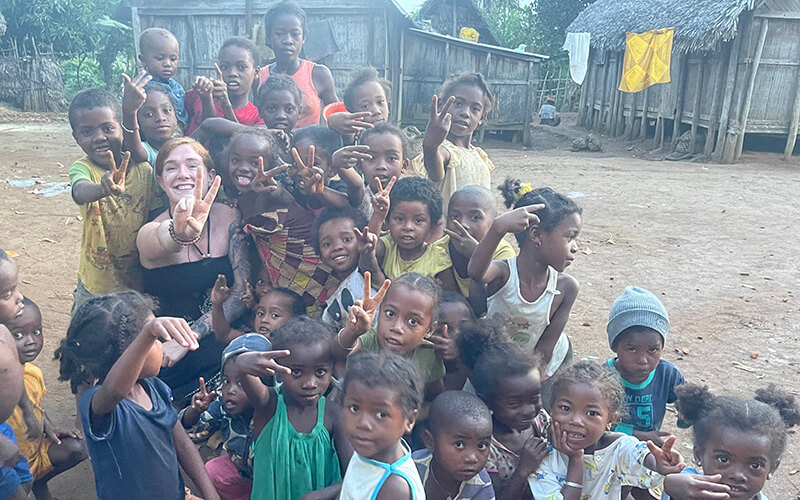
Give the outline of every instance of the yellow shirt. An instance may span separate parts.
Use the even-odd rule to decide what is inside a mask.
[[[418,347],[416,347],[411,354],[411,358],[417,368],[422,379],[426,385],[432,382],[435,382],[443,378],[445,374],[445,368],[443,363],[435,354],[432,342],[424,338]],[[362,349],[365,352],[377,353],[381,350],[381,346],[377,336],[376,327],[372,327],[368,332],[361,337]]]
[[[501,240],[494,252],[492,260],[505,260],[512,258],[516,255],[513,246],[505,240]],[[469,288],[471,280],[469,277],[461,277],[458,272],[454,272],[455,278],[458,285],[459,289],[464,297],[469,297]],[[451,247],[447,244],[448,256]]]
[[[24,421],[22,410],[18,405],[7,421],[14,430],[20,452],[29,460],[32,474],[37,479],[53,469],[47,454],[49,446],[48,438],[43,434],[37,441],[30,441],[27,437],[27,427]],[[47,391],[45,385],[42,372],[39,368],[30,363],[24,363],[23,368],[24,386],[37,422],[42,423],[44,414],[41,404]]]
[[[409,272],[413,272],[432,277],[452,266],[448,249],[449,238],[445,237],[428,245],[423,254],[417,259],[410,261],[403,260],[399,255],[396,243],[389,234],[381,237],[385,247],[384,259],[381,266],[386,277],[391,280]]]
[[[441,145],[450,153],[450,159],[445,166],[444,178],[437,184],[443,196],[443,206],[447,207],[452,194],[457,190],[468,185],[479,185],[491,190],[491,177],[490,172],[495,168],[485,151],[478,147],[462,148],[445,139]],[[412,160],[412,168],[416,176],[428,178],[427,170],[425,168],[423,154],[420,154]]]
[[[127,289],[141,290],[141,274],[136,245],[137,232],[147,220],[150,202],[153,193],[152,168],[146,161],[129,167],[125,182],[125,192],[118,196],[108,196],[80,207],[83,218],[83,229],[78,277],[88,291],[96,296]],[[98,184],[107,171],[91,162],[88,156],[74,162],[69,171],[71,184],[82,179]]]

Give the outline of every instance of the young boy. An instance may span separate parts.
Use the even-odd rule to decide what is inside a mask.
[[[412,361],[387,353],[375,354],[358,354],[349,360],[343,386],[344,394],[342,419],[343,431],[355,451],[346,470],[339,496],[339,500],[361,500],[380,498],[408,500],[425,498],[425,491],[411,456],[410,449],[403,439],[403,435],[410,433],[414,426],[423,398],[422,383],[418,372]]]
[[[72,164],[69,170],[73,201],[80,206],[83,223],[80,261],[72,311],[73,316],[78,308],[92,297],[126,289],[141,289],[141,276],[136,245],[136,233],[146,221],[153,192],[153,168],[146,162],[128,165],[130,154],[122,155],[123,130],[120,124],[121,108],[120,101],[107,91],[95,88],[80,91],[71,102],[68,115],[74,138],[86,155]]]
[[[651,440],[660,446],[669,433],[660,431],[667,404],[676,401],[674,387],[685,383],[683,375],[672,363],[661,359],[666,339],[669,332],[669,321],[666,309],[656,296],[643,288],[628,286],[614,302],[610,311],[607,329],[610,347],[618,356],[607,361],[608,367],[618,375],[625,389],[625,401],[628,411],[617,426],[616,431],[632,435],[643,441]]]
[[[147,28],[141,34],[139,40],[139,59],[147,73],[153,77],[153,82],[168,90],[174,99],[175,103],[175,114],[184,127],[188,124],[188,114],[185,108],[185,93],[183,87],[174,78],[178,70],[179,52],[179,45],[175,36],[168,30],[161,28]]]
[[[41,406],[46,391],[42,371],[32,363],[42,350],[43,344],[41,312],[36,304],[26,297],[24,301],[25,306],[21,315],[6,324],[15,340],[19,359],[23,369],[25,393],[8,422],[14,430],[20,451],[28,459],[31,473],[34,479],[32,490],[37,500],[50,499],[51,497],[47,482],[55,476],[73,467],[87,458],[88,454],[83,438],[77,430],[63,430],[54,426]],[[31,414],[33,418],[29,420],[25,418],[25,413]]]
[[[494,500],[495,494],[490,477],[485,467],[489,452],[492,435],[492,420],[490,411],[483,401],[476,396],[462,391],[448,391],[437,396],[430,407],[427,429],[422,432],[426,448],[413,452],[412,456],[424,486],[427,500]]]

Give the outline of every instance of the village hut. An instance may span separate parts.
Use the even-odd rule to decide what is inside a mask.
[[[352,71],[367,66],[372,66],[393,84],[391,111],[393,119],[402,125],[424,127],[429,117],[431,96],[448,76],[459,71],[480,71],[486,76],[499,98],[500,106],[480,133],[487,131],[510,130],[528,144],[530,140],[530,123],[533,116],[540,64],[547,56],[512,50],[484,43],[476,43],[419,28],[395,0],[298,0],[308,16],[308,33],[304,56],[331,68],[339,96]],[[174,33],[180,42],[179,70],[176,79],[188,88],[196,75],[212,76],[218,49],[226,38],[257,32],[257,25],[262,24],[266,12],[278,0],[199,0],[190,3],[176,0],[126,0],[122,10],[115,15],[131,22],[135,39],[147,27],[162,27]]]
[[[473,0],[427,0],[418,11],[417,18],[423,21],[430,21],[432,27],[436,32],[458,38],[462,27],[474,28],[478,33],[480,42],[492,45],[499,45],[498,41],[480,10]]]
[[[671,134],[673,145],[684,132],[690,134],[690,151],[704,152],[704,156],[729,163],[740,157],[746,134],[786,136],[785,157],[789,157],[794,149],[800,117],[800,0],[599,0],[582,11],[566,31],[591,33],[588,74],[582,86],[579,113],[579,124],[611,135],[632,138],[654,136],[657,145],[663,146],[665,134]],[[650,87],[641,92],[629,94],[618,91],[627,32],[640,32],[669,27],[675,28],[671,67],[671,82]]]

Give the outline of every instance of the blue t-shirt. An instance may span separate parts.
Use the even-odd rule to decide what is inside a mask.
[[[634,430],[647,432],[661,429],[666,410],[666,403],[673,403],[676,399],[674,388],[685,383],[684,377],[675,365],[662,359],[646,380],[639,384],[632,384],[624,379],[615,368],[613,359],[609,359],[607,365],[619,378],[625,390],[625,401],[627,412],[621,417],[621,422],[632,426]]]
[[[97,385],[86,391],[79,401],[79,409],[89,453],[92,461],[98,498],[102,500],[116,500],[123,496],[127,500],[149,499],[170,500],[184,500],[185,493],[172,434],[179,415],[171,404],[171,392],[168,386],[158,378],[152,377],[139,381],[150,396],[153,406],[151,410],[146,410],[127,398],[123,399],[107,417],[100,427],[91,425],[90,415],[92,398],[101,386]]]
[[[156,85],[160,86],[169,92],[173,98],[175,109],[175,114],[178,120],[187,126],[189,122],[188,112],[185,108],[185,92],[181,84],[171,78],[166,81],[156,80],[155,77],[146,85]]]
[[[21,483],[26,483],[34,480],[27,460],[23,457],[17,464],[12,467],[0,467],[0,498],[8,498],[16,492]],[[18,443],[13,429],[7,421],[0,424],[0,433],[11,441],[16,445]]]

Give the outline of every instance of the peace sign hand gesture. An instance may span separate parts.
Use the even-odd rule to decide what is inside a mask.
[[[384,189],[382,185],[380,179],[376,179],[377,187],[377,193],[373,194],[371,198],[371,202],[374,212],[385,215],[388,213],[390,205],[390,193],[396,181],[396,177],[394,175],[387,184],[387,185]]]
[[[200,376],[199,380],[200,386],[200,390],[192,396],[191,408],[199,413],[201,413],[207,410],[212,402],[218,397],[215,391],[208,392],[205,383],[204,378]]]
[[[655,471],[662,475],[675,474],[680,472],[686,467],[682,462],[682,456],[676,451],[672,449],[678,437],[670,436],[660,448],[651,441],[647,441],[647,446],[651,454],[655,460]]]
[[[267,192],[271,193],[277,191],[279,188],[278,182],[273,178],[277,175],[285,171],[289,168],[289,164],[285,163],[268,171],[265,171],[263,156],[259,156],[259,168],[255,178],[252,182],[252,190],[255,192]]]
[[[367,332],[372,324],[376,313],[391,283],[389,279],[385,280],[380,289],[372,297],[371,272],[364,272],[364,299],[355,301],[349,310],[349,326],[360,336]]]
[[[135,78],[131,79],[127,74],[123,73],[122,76],[124,86],[123,89],[123,105],[133,116],[139,110],[144,103],[147,96],[144,87],[152,80],[152,76],[147,74],[146,70],[141,70]]]
[[[455,101],[455,97],[451,96],[447,99],[440,110],[439,107],[439,98],[435,94],[432,98],[430,117],[424,135],[423,142],[429,145],[440,145],[446,138],[450,130],[452,122],[452,117],[450,110]]]
[[[378,241],[378,235],[370,231],[368,226],[365,226],[363,232],[357,228],[353,228],[358,240],[358,248],[359,252],[362,256],[366,256],[374,254],[376,250]]]
[[[113,153],[107,150],[107,159],[109,167],[108,171],[101,179],[101,185],[107,196],[123,194],[125,190],[125,178],[131,154],[127,150],[123,155],[119,168],[117,168]]]
[[[444,229],[445,234],[449,235],[451,242],[458,253],[468,258],[471,257],[479,242],[470,234],[458,220],[453,220],[455,230],[451,230],[447,228]]]
[[[314,166],[315,152],[315,146],[310,146],[308,155],[306,161],[301,158],[296,148],[292,148],[292,152],[294,159],[294,173],[298,176],[297,183],[299,189],[303,194],[310,195],[318,195],[322,193],[325,187],[323,178],[325,172],[320,168]]]
[[[496,218],[493,224],[497,231],[502,234],[511,233],[518,233],[526,230],[531,226],[539,224],[540,218],[534,213],[546,206],[543,204],[536,204],[523,207],[507,212]]]
[[[217,175],[204,198],[202,192],[203,188],[204,168],[198,168],[196,171],[195,186],[193,195],[181,199],[178,203],[173,216],[173,224],[174,232],[185,240],[190,241],[196,238],[201,233],[209,215],[210,210],[218,192],[222,179]]]

